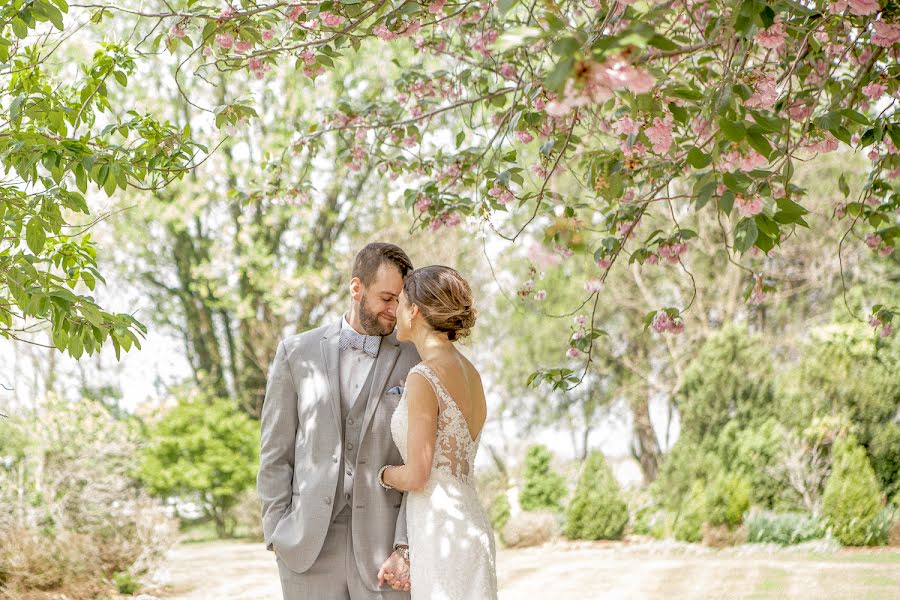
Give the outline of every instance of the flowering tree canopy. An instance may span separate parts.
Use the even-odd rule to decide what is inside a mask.
[[[697,233],[678,224],[684,209],[717,215],[729,259],[746,263],[749,302],[761,302],[769,288],[759,260],[788,242],[796,227],[808,227],[804,190],[793,181],[795,163],[844,147],[866,154],[871,165],[860,194],[852,194],[843,174],[833,183],[845,198],[832,212],[846,226],[841,243],[862,243],[889,260],[898,236],[900,125],[897,121],[900,6],[892,0],[799,0],[655,1],[616,0],[460,2],[447,1],[244,2],[214,7],[191,0],[128,8],[89,4],[75,5],[99,18],[110,14],[142,20],[153,27],[138,45],[191,51],[175,70],[175,78],[202,77],[211,70],[245,72],[262,81],[273,66],[290,61],[306,77],[315,79],[360,52],[376,52],[382,44],[409,44],[418,51],[388,92],[373,98],[353,94],[298,134],[295,147],[313,152],[326,135],[336,136],[352,169],[372,160],[391,178],[400,178],[414,225],[436,231],[466,222],[510,241],[536,235],[559,254],[589,253],[597,265],[596,276],[585,283],[587,297],[597,299],[608,272],[619,262],[680,264]],[[675,335],[684,329],[683,307],[649,307],[645,326]],[[588,354],[601,332],[590,319],[577,325],[569,355]],[[218,126],[253,116],[251,104],[236,99],[213,108]],[[897,308],[874,306],[871,323],[887,336]],[[169,169],[188,165],[186,139],[164,152]],[[579,381],[572,371],[565,369],[540,374],[560,387]],[[651,216],[666,218],[669,227],[644,232],[639,225]],[[4,36],[27,23],[9,7]],[[153,146],[159,153],[174,133],[165,129]],[[56,186],[79,172],[57,170]],[[30,167],[48,163],[43,145]],[[71,127],[82,117],[65,113]],[[9,169],[9,149],[2,149],[2,159]],[[66,135],[47,129],[40,137]],[[152,176],[153,168],[129,167]],[[132,173],[122,168],[122,185]]]

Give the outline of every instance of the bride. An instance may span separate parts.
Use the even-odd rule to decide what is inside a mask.
[[[410,370],[402,396],[391,422],[392,435],[405,463],[401,466],[386,465],[378,475],[383,487],[408,492],[406,515],[408,529],[411,595],[413,599],[464,599],[483,600],[497,597],[494,538],[491,526],[480,504],[474,485],[474,461],[486,415],[486,402],[479,372],[454,346],[455,341],[469,334],[476,317],[470,286],[457,271],[445,266],[428,266],[411,272],[404,281],[397,313],[397,340],[414,342],[422,361]],[[379,573],[379,579],[391,583],[392,576]]]

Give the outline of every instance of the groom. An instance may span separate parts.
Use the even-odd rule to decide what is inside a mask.
[[[364,247],[355,257],[350,284],[351,307],[342,319],[283,340],[278,346],[270,371],[261,417],[261,450],[258,480],[265,544],[275,552],[285,600],[408,599],[409,571],[404,495],[394,490],[384,490],[376,478],[381,465],[403,463],[391,436],[390,422],[408,372],[420,359],[412,345],[398,342],[395,335],[396,311],[404,277],[413,267],[403,249],[388,243],[373,243]]]

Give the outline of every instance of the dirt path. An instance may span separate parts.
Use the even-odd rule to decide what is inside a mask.
[[[498,555],[498,572],[501,600],[521,600],[550,597],[556,600],[633,599],[660,600],[674,598],[709,599],[827,599],[900,598],[900,549],[873,551],[842,551],[835,554],[815,555],[781,551],[773,553],[762,550],[733,550],[718,552],[703,549],[687,550],[662,544],[638,544],[570,543],[566,542],[522,550],[503,550]],[[179,545],[171,552],[164,578],[166,586],[155,593],[167,600],[240,600],[277,599],[281,597],[276,568],[271,554],[263,550],[261,545],[237,542],[213,542]]]

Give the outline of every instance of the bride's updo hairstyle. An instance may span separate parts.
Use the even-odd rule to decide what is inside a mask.
[[[476,311],[473,304],[472,291],[467,281],[455,270],[445,266],[433,265],[413,270],[405,279],[403,288],[410,303],[418,306],[424,319],[434,330],[448,334],[448,340],[455,341],[469,335],[476,320]]]

